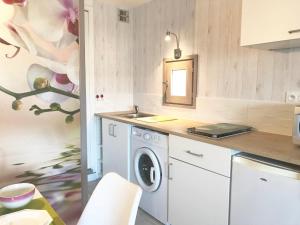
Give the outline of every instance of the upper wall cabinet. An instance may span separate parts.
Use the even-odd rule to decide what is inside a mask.
[[[241,38],[241,46],[250,46],[263,49],[282,49],[287,48],[300,47],[300,0],[243,0],[242,13]]]

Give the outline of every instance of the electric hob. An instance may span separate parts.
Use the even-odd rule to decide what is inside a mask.
[[[223,138],[249,132],[252,130],[252,127],[241,125],[232,124],[226,123],[219,123],[217,124],[213,124],[196,127],[188,128],[187,131],[192,134],[209,137],[210,138],[217,138],[215,139]]]

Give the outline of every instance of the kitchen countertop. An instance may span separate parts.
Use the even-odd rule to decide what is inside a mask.
[[[292,143],[292,137],[281,135],[255,131],[248,133],[221,139],[213,139],[201,136],[194,135],[187,132],[187,128],[200,126],[206,124],[195,121],[179,119],[173,121],[152,123],[148,123],[133,119],[124,118],[119,115],[129,113],[131,112],[113,112],[111,113],[100,113],[95,115],[100,117],[110,119],[121,122],[126,123],[160,132],[179,136],[190,139],[215,145],[235,150],[260,156],[296,165],[300,166],[300,146],[297,146]]]

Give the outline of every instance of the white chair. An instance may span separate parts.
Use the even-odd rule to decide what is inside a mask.
[[[95,189],[90,199],[85,208],[77,225],[134,225],[135,223],[138,208],[142,193],[142,191],[140,187],[136,185],[129,182],[115,173],[109,173],[103,177]]]

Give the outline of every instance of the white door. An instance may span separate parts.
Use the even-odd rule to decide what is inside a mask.
[[[148,192],[156,192],[159,187],[161,183],[162,176],[161,167],[158,159],[154,152],[151,149],[147,148],[141,148],[136,150],[134,160],[134,169],[136,178],[139,184],[143,189],[144,190]]]
[[[100,154],[101,150],[100,139],[100,123],[99,119],[95,115],[94,104],[95,106],[94,97],[94,37],[93,11],[93,7],[85,6],[84,14],[85,20],[85,50],[86,72],[86,98],[90,100],[86,102],[87,122],[87,144],[88,142],[87,151],[87,155],[88,177],[88,181],[97,180],[100,176],[101,169]]]
[[[228,225],[229,211],[229,201],[230,179],[227,177],[222,176],[189,164],[170,158],[170,170],[169,193],[169,223],[172,225]]]
[[[103,175],[104,175],[110,172],[115,172],[117,173],[126,179],[129,179],[129,149],[130,129],[130,125],[111,120],[106,119],[102,119],[102,130],[103,160]]]

